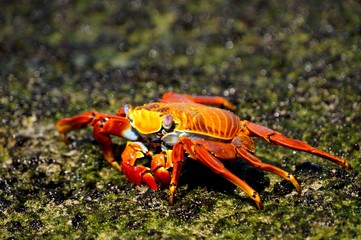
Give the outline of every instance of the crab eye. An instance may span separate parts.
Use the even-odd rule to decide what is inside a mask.
[[[131,110],[131,108],[130,104],[125,104],[123,110],[124,108],[124,112],[127,116],[128,115],[130,110]]]
[[[168,114],[168,116],[167,114],[163,120],[163,127],[168,130],[169,129],[170,129],[173,123],[173,119],[172,115]]]

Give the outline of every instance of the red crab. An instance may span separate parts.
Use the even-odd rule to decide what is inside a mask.
[[[89,125],[93,127],[93,134],[109,164],[119,171],[123,171],[128,180],[138,185],[144,184],[157,191],[159,185],[169,185],[170,195],[170,204],[172,204],[184,160],[185,152],[192,159],[200,162],[244,191],[256,204],[258,209],[264,208],[259,194],[246,183],[227,169],[222,162],[241,158],[254,167],[277,174],[294,185],[297,191],[301,192],[301,187],[293,175],[275,166],[262,162],[255,154],[255,144],[251,137],[259,137],[272,144],[310,153],[327,159],[347,169],[351,168],[347,161],[343,159],[313,147],[304,142],[286,137],[280,133],[266,127],[241,119],[230,111],[204,105],[202,104],[211,104],[220,105],[231,110],[235,109],[234,105],[222,97],[194,96],[182,94],[168,93],[162,96],[161,102],[148,103],[133,109],[130,105],[126,105],[114,115],[104,114],[92,111],[70,118],[64,118],[57,122],[56,127],[63,141],[67,142],[66,134],[70,131]],[[121,167],[114,155],[110,134],[129,140],[121,156],[122,160]],[[137,163],[137,159],[145,157],[151,159],[148,167]]]

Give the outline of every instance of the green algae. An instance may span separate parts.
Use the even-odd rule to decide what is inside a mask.
[[[358,239],[360,231],[360,134],[361,90],[360,5],[352,0],[335,3],[312,1],[307,3],[292,1],[280,5],[277,1],[257,1],[237,3],[230,1],[199,1],[187,4],[182,1],[163,3],[135,1],[79,1],[75,4],[61,1],[51,3],[22,1],[17,3],[3,3],[1,16],[0,47],[1,80],[0,91],[0,221],[0,239],[60,239],[67,238],[124,239],[224,238],[265,239],[323,239],[327,238]],[[346,171],[325,160],[306,154],[268,145],[257,140],[257,155],[266,161],[293,173],[304,188],[299,196],[287,182],[272,174],[265,174],[246,165],[240,160],[228,165],[230,169],[259,191],[266,208],[262,211],[256,210],[253,202],[243,193],[199,164],[188,161],[181,178],[174,206],[168,206],[168,190],[155,191],[134,186],[105,162],[88,128],[71,134],[69,146],[60,141],[53,124],[59,119],[92,109],[113,113],[126,103],[137,105],[159,99],[167,91],[225,96],[238,107],[236,113],[243,118],[265,125],[349,160],[353,167],[353,171]],[[118,156],[125,145],[123,140],[115,139]]]

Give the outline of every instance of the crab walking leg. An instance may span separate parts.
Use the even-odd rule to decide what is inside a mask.
[[[268,142],[273,144],[278,145],[292,149],[307,152],[312,154],[329,160],[339,165],[340,165],[346,169],[351,169],[351,167],[346,160],[333,155],[318,149],[311,146],[305,142],[287,137],[278,132],[268,128],[248,121],[244,121],[245,124],[250,134],[262,138]]]
[[[239,178],[227,169],[221,161],[219,160],[201,145],[195,144],[192,140],[187,138],[183,138],[182,141],[186,146],[187,152],[195,156],[194,159],[196,159],[209,168],[214,172],[220,175],[241,189],[255,202],[258,209],[263,209],[262,201],[258,193],[245,182]],[[190,149],[192,152],[190,153]]]
[[[159,190],[155,180],[153,176],[150,172],[150,168],[146,167],[142,165],[136,165],[136,160],[143,157],[148,154],[149,155],[148,149],[144,145],[143,143],[139,142],[128,142],[121,156],[122,160],[122,167],[124,174],[130,182],[134,183],[140,186],[140,185],[145,184],[154,190]]]
[[[301,193],[301,188],[298,182],[294,176],[288,172],[281,169],[275,166],[268,164],[264,163],[257,157],[256,156],[245,149],[241,147],[237,147],[236,150],[237,154],[243,159],[253,166],[262,170],[274,173],[280,176],[286,180],[291,182],[296,189],[298,193]]]
[[[177,189],[178,181],[181,171],[184,161],[184,147],[182,142],[178,142],[173,146],[171,158],[172,163],[173,161],[173,166],[171,179],[169,187],[170,193],[170,197],[169,201],[170,205],[173,205],[174,197],[176,189]]]
[[[175,102],[191,102],[203,104],[209,104],[220,105],[226,107],[226,108],[231,110],[235,110],[236,108],[234,105],[224,98],[219,96],[193,96],[185,94],[178,94],[171,92],[164,94],[161,101],[164,102],[168,103]]]
[[[244,145],[246,138],[243,136],[242,140],[239,136],[235,137],[231,143],[212,142],[203,140],[193,140],[193,142],[200,145],[209,152],[211,152],[214,156],[223,160],[233,160],[239,157],[247,162],[254,167],[258,168],[262,170],[274,173],[280,176],[284,179],[291,182],[299,193],[302,191],[300,185],[294,176],[288,172],[281,169],[275,166],[268,164],[264,163],[248,149],[249,146]]]
[[[194,151],[200,161],[216,173],[219,174],[235,185],[241,189],[255,202],[258,209],[263,209],[263,205],[260,197],[258,193],[245,182],[239,178],[231,172],[216,158],[206,150],[199,146],[194,147]]]

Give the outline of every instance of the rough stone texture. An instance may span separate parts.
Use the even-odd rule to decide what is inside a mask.
[[[306,239],[358,239],[361,231],[360,188],[361,57],[361,5],[351,0],[334,2],[322,1],[288,1],[282,4],[278,1],[208,1],[160,3],[153,1],[128,1],[31,1],[2,1],[0,20],[0,227],[0,239],[114,239],[181,238]],[[238,107],[236,113],[243,118],[262,124],[348,159],[354,169],[348,172],[323,159],[258,142],[257,155],[266,161],[294,173],[303,187],[302,195],[297,195],[293,188],[276,176],[253,169],[239,160],[228,166],[261,193],[266,209],[258,212],[251,200],[230,184],[193,161],[189,161],[184,170],[174,206],[169,206],[167,189],[156,192],[129,184],[123,175],[112,169],[103,159],[89,129],[71,133],[69,147],[60,141],[54,126],[57,120],[91,109],[112,113],[127,102],[136,105],[156,100],[168,90],[184,93],[225,96]],[[125,141],[115,140],[118,155],[124,147]]]

